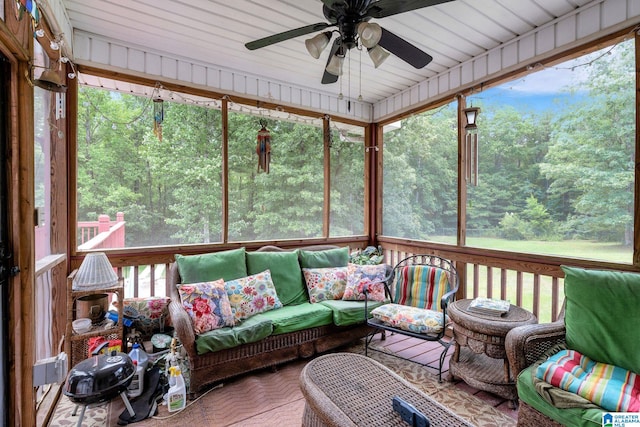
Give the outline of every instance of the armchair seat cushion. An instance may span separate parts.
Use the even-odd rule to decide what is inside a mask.
[[[640,401],[637,397],[640,393],[640,379],[636,374],[619,367],[594,361],[574,350],[562,350],[549,358],[537,367],[536,377],[554,386],[578,395],[609,411],[622,412],[640,412]]]
[[[365,305],[363,301],[328,300],[318,303],[331,309],[333,313],[333,323],[338,326],[347,326],[364,322],[363,313]],[[370,301],[367,306],[369,318],[372,310],[383,304],[382,302],[374,301]]]
[[[392,303],[380,306],[374,309],[371,313],[374,318],[389,326],[416,333],[425,334],[437,334],[442,333],[444,321],[442,312],[398,304]]]
[[[580,407],[558,408],[552,405],[539,394],[534,384],[533,379],[537,363],[523,370],[519,375],[516,383],[519,399],[549,418],[555,420],[563,425],[569,425],[579,427],[602,427],[602,409],[595,407]]]

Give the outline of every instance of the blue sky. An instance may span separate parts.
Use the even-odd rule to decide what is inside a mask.
[[[470,99],[477,99],[476,103],[480,105],[510,105],[520,110],[529,111],[533,109],[539,111],[558,108],[554,105],[558,102],[574,102],[582,98],[579,94],[568,94],[568,88],[588,78],[588,72],[587,67],[581,66],[571,69],[573,65],[580,64],[579,59],[560,64],[556,67],[545,68],[524,77],[473,95]]]

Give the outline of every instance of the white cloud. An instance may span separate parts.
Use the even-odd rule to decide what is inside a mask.
[[[570,63],[564,63],[557,67],[546,68],[501,86],[503,88],[525,93],[538,94],[552,94],[566,91],[570,86],[574,86],[578,83],[588,80],[588,72],[584,66],[571,69]]]

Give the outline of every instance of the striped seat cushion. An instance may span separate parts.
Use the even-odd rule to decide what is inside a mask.
[[[444,294],[450,290],[448,273],[444,270],[433,266],[412,265],[404,266],[396,271],[395,285],[395,293],[394,302],[398,304],[433,310],[441,311],[439,302]]]
[[[562,350],[554,355],[538,366],[536,373],[536,377],[554,386],[579,395],[608,411],[625,412],[640,412],[640,379],[635,373],[616,366],[594,361],[574,350]]]

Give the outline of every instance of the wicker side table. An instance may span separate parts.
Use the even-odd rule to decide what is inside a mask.
[[[392,397],[398,396],[410,403],[428,418],[432,426],[473,426],[449,410],[373,359],[353,353],[334,353],[318,357],[307,364],[301,373],[300,380],[301,389],[306,400],[302,423],[302,427],[318,427],[322,426],[343,427],[354,426],[379,427],[406,427],[407,425],[392,407]]]
[[[450,373],[453,378],[460,378],[473,387],[493,393],[511,401],[514,408],[518,398],[514,378],[512,378],[505,348],[505,337],[510,330],[519,326],[537,323],[536,317],[530,312],[520,307],[511,305],[508,313],[501,317],[478,314],[468,310],[471,299],[457,300],[449,306],[448,314],[453,322],[453,334],[455,342],[455,350],[450,362]]]

